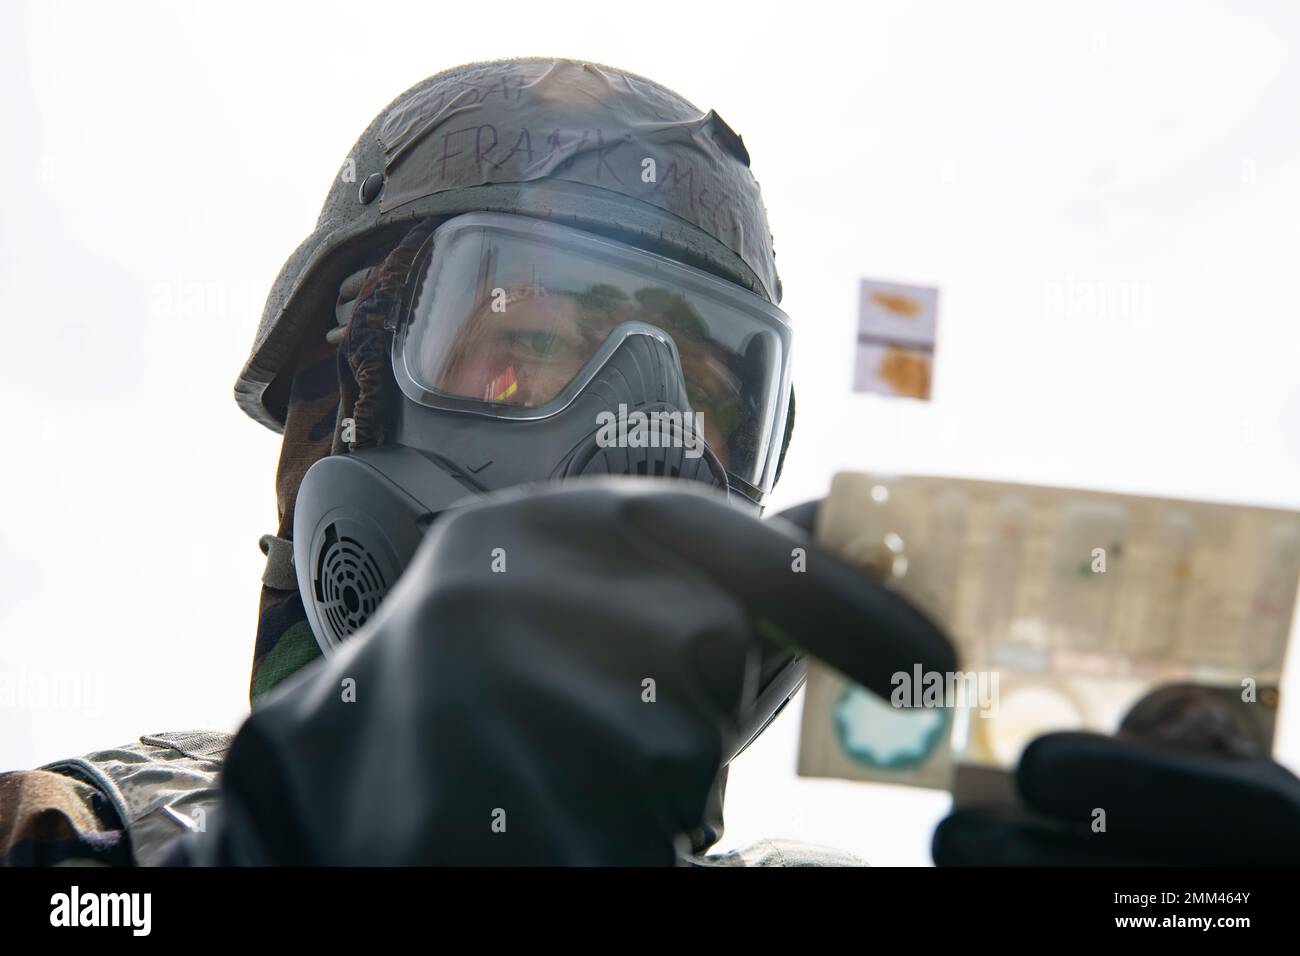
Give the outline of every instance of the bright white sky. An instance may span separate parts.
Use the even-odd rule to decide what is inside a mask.
[[[166,729],[237,726],[245,710],[261,566],[256,537],[274,528],[277,438],[238,413],[230,393],[274,275],[314,223],[323,195],[359,132],[393,96],[428,74],[463,61],[534,53],[589,58],[640,72],[719,112],[744,136],[767,201],[795,332],[799,426],[778,505],[822,494],[833,471],[847,467],[963,475],[1300,507],[1297,251],[1300,247],[1300,8],[1283,2],[723,4],[499,3],[478,5],[7,3],[0,14],[0,181],[5,182],[0,250],[6,305],[0,398],[10,415],[0,480],[0,670],[12,689],[63,678],[81,690],[71,701],[0,701],[0,770],[24,767]],[[733,769],[726,844],[774,835],[840,845],[879,863],[928,863],[928,838],[947,798],[917,791],[795,778],[798,716],[784,717]],[[940,286],[935,400],[927,405],[849,395],[859,276]],[[1300,707],[1286,708],[1280,746],[1284,762],[1300,766]],[[1097,308],[1107,295],[1128,307]]]

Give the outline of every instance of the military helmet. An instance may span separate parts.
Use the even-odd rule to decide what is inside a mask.
[[[766,212],[742,139],[712,110],[706,113],[658,83],[612,67],[569,59],[526,58],[474,63],[437,73],[399,96],[375,118],[351,150],[326,199],[315,229],[285,263],[269,294],[250,357],[236,382],[236,399],[247,414],[279,432],[284,424],[291,362],[304,335],[333,313],[341,282],[390,248],[418,221],[476,212],[501,212],[547,219],[618,239],[705,270],[777,304],[781,293]]]

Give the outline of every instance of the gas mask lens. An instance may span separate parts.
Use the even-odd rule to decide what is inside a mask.
[[[672,344],[684,394],[706,443],[732,476],[765,493],[771,488],[782,437],[788,396],[789,326],[784,313],[752,293],[704,272],[627,245],[546,221],[500,214],[476,213],[452,218],[437,229],[417,258],[408,280],[394,343],[393,366],[400,386],[411,399],[429,407],[524,420],[546,418],[569,406],[629,335],[654,334]]]

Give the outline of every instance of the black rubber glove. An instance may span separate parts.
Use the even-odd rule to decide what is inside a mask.
[[[938,865],[1300,865],[1300,779],[1266,756],[1266,747],[1250,741],[1226,719],[1208,709],[1210,695],[1183,684],[1159,690],[1127,717],[1117,737],[1086,733],[1053,733],[1036,739],[1024,750],[1014,779],[1022,807],[964,807],[940,823],[933,841],[933,858]]]
[[[572,482],[557,490],[497,495],[439,517],[408,570],[365,630],[341,650],[278,688],[241,728],[225,765],[223,813],[191,854],[198,862],[304,864],[668,864],[678,862],[690,834],[699,830],[710,794],[726,758],[745,741],[763,640],[794,643],[887,698],[896,670],[953,670],[953,648],[931,622],[896,596],[813,546],[800,529],[779,519],[762,522],[687,484],[620,479]]]

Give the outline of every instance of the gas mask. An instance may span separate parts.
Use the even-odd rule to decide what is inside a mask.
[[[497,213],[470,213],[445,220],[423,243],[382,326],[391,340],[384,444],[328,456],[310,467],[299,489],[294,516],[294,562],[307,618],[321,650],[328,653],[364,625],[399,576],[437,515],[467,498],[500,489],[589,475],[639,475],[705,482],[739,506],[758,513],[775,480],[784,438],[789,397],[790,328],[785,313],[765,300],[708,273],[623,243],[543,220]]]

